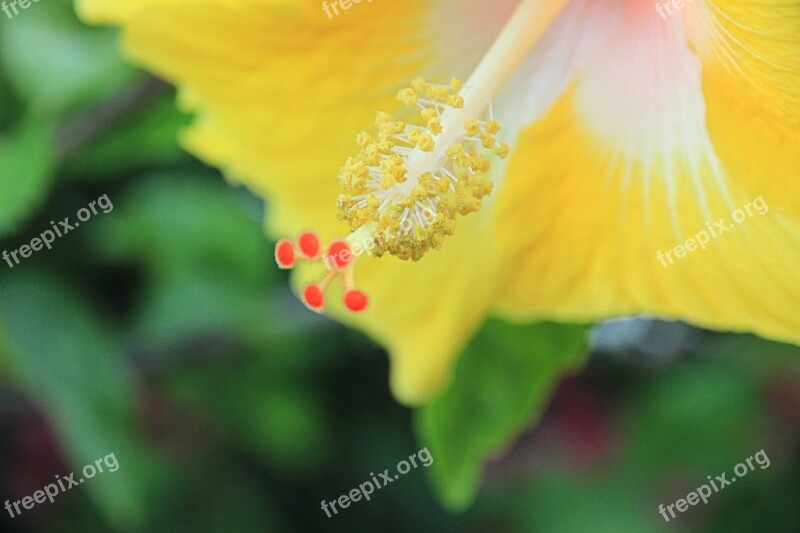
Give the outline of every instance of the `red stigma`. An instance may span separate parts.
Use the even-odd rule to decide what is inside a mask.
[[[353,259],[353,255],[349,245],[345,241],[339,240],[329,244],[327,255],[327,259],[331,268],[336,269],[343,269],[351,263]]]
[[[318,312],[322,310],[324,305],[324,296],[320,287],[315,284],[311,284],[305,287],[303,296],[304,302],[310,309]]]
[[[308,258],[316,258],[319,253],[320,247],[320,241],[318,236],[313,232],[307,231],[300,234],[297,241],[299,247],[302,253]]]
[[[290,241],[285,239],[277,242],[275,249],[275,259],[280,269],[289,269],[294,266],[296,257],[294,247]]]
[[[364,310],[367,306],[368,302],[368,298],[361,290],[354,289],[347,292],[344,298],[344,303],[349,310],[353,312],[359,312]]]

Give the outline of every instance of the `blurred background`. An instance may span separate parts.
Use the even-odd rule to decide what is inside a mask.
[[[306,310],[289,291],[286,276],[274,267],[271,242],[262,234],[265,203],[244,189],[229,187],[219,173],[182,152],[175,139],[190,119],[174,109],[175,90],[122,61],[113,30],[88,28],[77,21],[68,0],[47,0],[10,19],[0,12],[0,250],[14,250],[105,194],[114,205],[13,268],[0,261],[0,503],[20,499],[112,452],[120,466],[12,518],[0,508],[1,531],[274,531],[553,532],[746,531],[797,532],[800,525],[800,349],[747,336],[719,334],[642,318],[595,325],[512,325],[490,320],[461,357],[452,387],[442,398],[416,412],[398,405],[388,391],[386,353],[363,336]],[[319,502],[332,500],[426,446],[435,460],[431,468],[419,468],[328,519]],[[658,511],[702,484],[763,449],[771,462],[666,524]]]

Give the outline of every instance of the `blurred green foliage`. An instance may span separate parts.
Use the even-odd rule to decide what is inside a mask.
[[[26,118],[19,123],[15,129],[5,134],[0,141],[0,198],[4,199],[0,207],[0,237],[17,228],[19,221],[23,220],[39,207],[49,190],[55,169],[52,147],[52,126]]]
[[[114,205],[12,269],[0,261],[0,487],[3,501],[29,495],[54,479],[113,452],[121,466],[13,519],[0,512],[0,528],[11,531],[484,531],[591,532],[660,531],[796,531],[799,522],[800,360],[798,349],[747,336],[708,334],[690,353],[656,366],[639,364],[640,354],[615,357],[586,353],[586,327],[553,324],[513,325],[490,319],[461,356],[450,389],[415,414],[401,407],[388,395],[386,355],[370,341],[304,309],[289,291],[285,274],[274,268],[271,243],[262,235],[264,204],[247,191],[228,186],[218,173],[181,152],[176,140],[190,119],[174,108],[175,92],[122,62],[114,31],[81,26],[66,0],[49,0],[9,21],[0,17],[0,239],[3,250],[13,250],[105,193]],[[667,524],[658,513],[658,504],[668,504],[763,448],[773,463]],[[426,446],[435,460],[429,469],[419,468],[329,520],[319,507]]]
[[[47,120],[67,117],[111,95],[142,75],[123,61],[116,42],[117,31],[109,29],[96,29],[89,31],[75,18],[71,2],[67,0],[50,0],[45,8],[26,9],[13,20],[4,20],[0,37],[0,52],[4,66],[5,80],[16,96],[23,101],[27,111],[37,118]]]
[[[65,447],[64,452],[73,464],[82,465],[113,452],[129,473],[122,476],[105,475],[85,486],[107,511],[109,518],[120,524],[142,522],[146,512],[144,493],[149,477],[154,475],[155,460],[141,444],[129,424],[134,418],[134,387],[126,370],[121,351],[101,318],[83,302],[83,297],[50,276],[32,272],[20,272],[12,279],[6,276],[0,284],[0,315],[2,319],[4,352],[13,382],[30,394],[49,415],[56,434]]]

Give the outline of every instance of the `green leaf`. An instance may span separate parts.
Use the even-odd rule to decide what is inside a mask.
[[[106,28],[89,28],[79,22],[72,11],[72,2],[68,0],[49,0],[23,10],[10,21],[3,21],[3,29],[0,33],[0,59],[4,63],[9,81],[18,96],[27,103],[28,109],[38,117],[61,118],[115,91],[138,75],[134,69],[126,65],[117,46],[117,31]]]
[[[429,470],[434,487],[445,506],[455,511],[463,510],[471,504],[477,494],[485,463],[489,458],[505,450],[516,436],[540,417],[557,382],[564,374],[578,369],[585,360],[586,328],[579,325],[541,324],[521,326],[490,319],[462,355],[456,368],[453,383],[444,394],[417,412],[416,427],[422,445],[427,445],[435,461]]]
[[[15,131],[0,139],[0,207],[0,235],[13,231],[32,211],[40,205],[49,189],[55,165],[53,157],[51,127],[34,121],[23,120]]]
[[[134,400],[139,394],[126,369],[119,346],[98,314],[89,309],[80,296],[48,276],[15,271],[0,282],[0,355],[13,383],[40,407],[58,435],[68,460],[78,479],[83,466],[114,453],[119,471],[106,471],[81,486],[102,508],[113,523],[130,527],[144,520],[148,512],[148,496],[158,483],[158,476],[166,474],[144,449],[130,422],[134,418]]]

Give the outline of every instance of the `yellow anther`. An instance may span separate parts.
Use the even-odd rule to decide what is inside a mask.
[[[481,136],[482,142],[482,146],[488,149],[494,148],[495,144],[495,140],[493,136],[487,133],[486,133],[482,135]]]
[[[369,172],[368,168],[363,161],[354,161],[350,168],[354,176],[361,178],[366,178]]]
[[[421,111],[422,118],[425,122],[429,122],[435,119],[439,116],[437,112],[434,108],[426,108]]]
[[[481,187],[482,188],[481,193],[481,197],[490,195],[493,191],[494,186],[493,182],[486,180]]]
[[[475,119],[469,119],[465,121],[464,126],[466,134],[471,137],[474,137],[478,135],[480,131],[480,127],[478,123]]]
[[[419,177],[419,184],[429,189],[436,183],[434,176],[429,171]]]
[[[508,155],[510,151],[510,149],[508,145],[504,142],[502,142],[496,147],[494,151],[496,155],[498,155],[500,158],[505,159]]]
[[[440,119],[436,118],[428,121],[427,126],[429,130],[433,133],[437,135],[441,133],[443,129],[442,124]]]
[[[462,168],[466,168],[470,166],[472,160],[470,156],[464,152],[463,152],[455,158],[455,164]]]
[[[409,247],[399,247],[396,254],[398,258],[405,260],[412,259],[414,255],[413,249]]]
[[[494,120],[491,120],[486,123],[485,127],[485,131],[488,133],[493,135],[498,133],[500,130],[500,126],[498,122]]]
[[[394,121],[389,124],[389,131],[393,134],[402,134],[405,130],[406,124],[402,121]]]
[[[410,107],[417,105],[419,96],[417,92],[412,88],[404,88],[399,91],[397,96],[397,100]]]
[[[428,194],[425,188],[421,185],[417,185],[412,189],[411,194],[412,198],[416,200],[422,200],[426,198]]]
[[[365,209],[357,209],[354,215],[354,219],[357,224],[362,225],[370,222],[370,214],[369,210]]]
[[[459,109],[464,107],[464,100],[462,96],[457,94],[455,95],[450,95],[447,100],[447,104],[455,108],[459,108]]]
[[[415,205],[415,200],[409,196],[406,196],[401,199],[398,203],[399,206],[403,208],[409,208]]]
[[[384,124],[388,123],[394,120],[394,118],[391,114],[384,112],[379,111],[376,115],[375,123],[376,127],[380,127],[383,123]]]
[[[391,140],[387,139],[382,139],[376,143],[378,150],[381,154],[390,154],[394,145]]]
[[[470,158],[469,167],[476,171],[487,171],[490,167],[489,161],[482,157],[478,156],[474,156]]]
[[[463,87],[463,83],[459,80],[456,78],[451,78],[450,83],[451,88],[456,92],[460,92]]]
[[[365,148],[361,156],[365,164],[371,166],[376,166],[380,161],[380,156],[378,152],[375,144],[374,143]]]
[[[427,133],[423,133],[419,138],[416,144],[418,148],[426,152],[430,152],[433,151],[435,144],[433,137]]]
[[[446,155],[452,160],[454,160],[464,153],[462,143],[455,143],[449,147],[446,151]]]
[[[391,174],[386,174],[380,181],[381,186],[384,190],[388,190],[389,189],[396,184],[396,180],[395,180],[393,175]]]
[[[380,171],[385,174],[390,173],[396,165],[395,159],[390,157],[382,160],[379,165]]]
[[[379,221],[379,225],[380,229],[390,229],[396,226],[397,221],[393,218],[387,215],[385,215],[380,217]]]
[[[475,212],[479,210],[481,206],[481,201],[471,196],[468,197],[465,195],[464,199],[459,202],[458,206],[460,214],[464,215],[469,214]]]
[[[439,85],[429,85],[427,92],[428,97],[432,99],[437,101],[446,102],[450,95],[450,90],[447,86]]]
[[[442,226],[442,230],[445,235],[449,236],[454,234],[456,227],[456,222],[454,218],[449,218],[443,222]]]
[[[365,148],[373,142],[373,136],[368,133],[362,130],[357,136],[357,143],[361,148]]]

